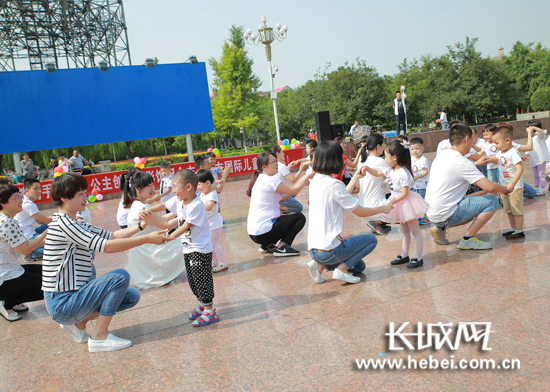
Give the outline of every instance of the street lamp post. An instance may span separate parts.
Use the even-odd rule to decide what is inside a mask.
[[[403,102],[406,102],[406,96],[407,96],[405,92],[405,86],[403,82],[401,85],[402,96]],[[405,129],[403,134],[407,134],[407,115],[405,110]]]
[[[275,40],[281,41],[287,37],[288,26],[282,26],[278,22],[276,25],[276,31],[266,25],[266,17],[265,15],[261,17],[263,23],[258,26],[258,34],[252,34],[252,30],[248,29],[244,34],[245,40],[250,44],[259,45],[260,43],[265,45],[266,56],[268,63],[271,89],[270,94],[273,104],[275,124],[276,126],[277,140],[281,141],[276,102],[277,94],[274,88],[274,82],[273,80],[276,75],[278,68],[271,63],[272,58],[271,53],[271,43]]]

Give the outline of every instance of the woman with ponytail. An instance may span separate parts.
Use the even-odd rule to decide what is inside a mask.
[[[129,257],[128,270],[130,274],[130,285],[139,289],[146,289],[161,286],[173,280],[183,271],[185,266],[181,241],[171,241],[161,246],[146,244],[129,250]],[[137,171],[132,174],[130,185],[125,187],[123,199],[129,210],[127,221],[129,226],[140,223],[139,212],[150,207],[147,201],[155,196],[154,180],[150,173]],[[156,230],[152,225],[137,234],[135,236],[146,235]]]
[[[117,212],[117,222],[122,230],[128,227],[127,219],[131,204],[131,199],[126,200],[124,196],[125,192],[130,186],[130,182],[133,174],[140,172],[140,169],[136,167],[132,167],[126,171],[128,172],[122,174],[120,177],[120,190],[124,193],[120,201]]]

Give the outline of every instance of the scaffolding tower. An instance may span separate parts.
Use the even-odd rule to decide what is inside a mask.
[[[54,63],[56,68],[79,68],[94,67],[103,60],[110,66],[131,65],[131,61],[127,31],[122,0],[59,0],[55,1],[39,0],[0,0],[0,71],[16,71],[16,59],[28,59],[31,70],[45,69],[47,63]]]

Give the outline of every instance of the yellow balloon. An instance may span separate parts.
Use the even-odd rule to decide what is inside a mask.
[[[282,145],[280,146],[281,150],[285,150],[286,148],[286,146],[284,145]]]

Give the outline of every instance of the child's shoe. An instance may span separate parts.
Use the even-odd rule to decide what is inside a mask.
[[[211,313],[204,311],[201,313],[203,314],[196,318],[196,320],[191,324],[195,327],[200,327],[215,323],[219,321],[220,321],[220,319],[216,313],[216,309],[212,309]]]
[[[204,307],[200,305],[199,306],[199,307],[192,312],[189,316],[189,320],[196,320],[200,315],[201,317],[202,312],[204,311]]]
[[[225,263],[220,263],[219,265],[212,268],[212,272],[219,272],[224,270],[228,268],[227,264]]]
[[[423,264],[423,259],[418,260],[417,258],[412,258],[408,264],[407,263],[407,268],[411,269],[421,267]]]
[[[409,256],[403,258],[401,255],[398,255],[396,259],[391,261],[390,264],[393,265],[398,265],[411,262],[410,261]]]

